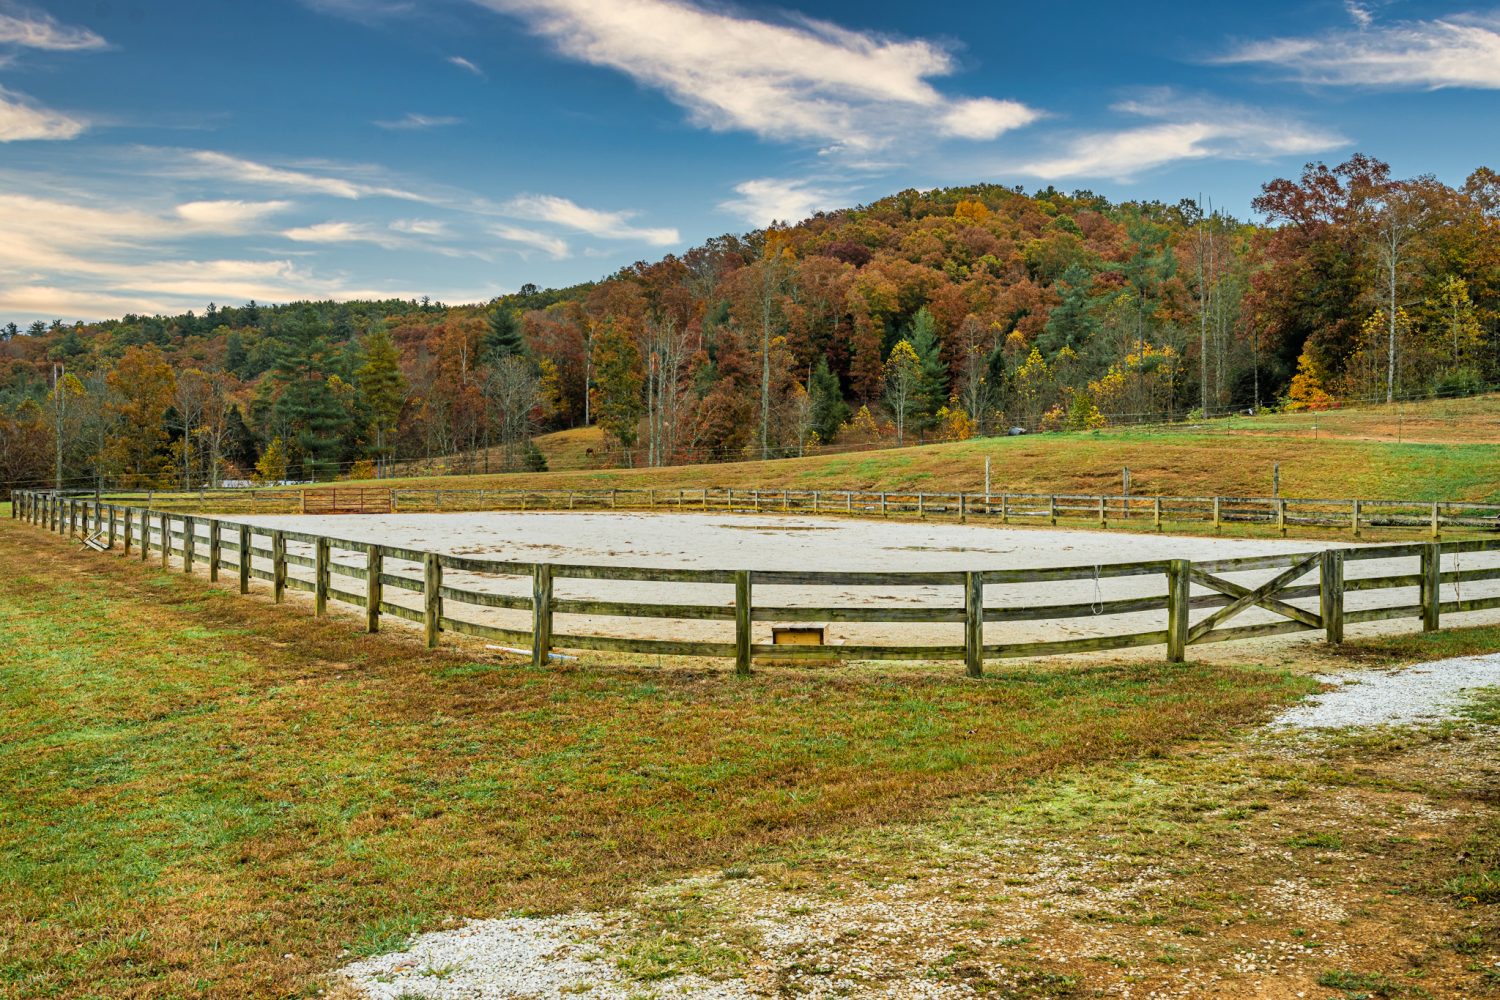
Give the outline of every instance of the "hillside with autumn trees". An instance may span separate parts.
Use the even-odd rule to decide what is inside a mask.
[[[1244,222],[1189,202],[1115,204],[1088,192],[1034,192],[989,185],[896,194],[870,204],[707,242],[680,255],[634,265],[595,283],[547,291],[531,286],[479,306],[403,301],[210,306],[201,314],[0,328],[0,480],[9,485],[202,487],[237,478],[267,481],[370,477],[402,466],[458,472],[539,469],[546,464],[532,437],[544,431],[596,424],[607,445],[590,459],[600,465],[659,465],[799,455],[830,447],[956,439],[1008,430],[1083,429],[1251,409],[1296,408],[1469,393],[1500,382],[1500,175],[1480,167],[1457,188],[1428,177],[1393,179],[1386,164],[1358,154],[1339,166],[1309,165],[1299,177],[1270,180],[1253,206],[1263,222]]]

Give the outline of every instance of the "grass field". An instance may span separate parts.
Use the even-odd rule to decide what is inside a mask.
[[[0,521],[0,640],[7,652],[0,669],[0,991],[14,997],[269,996],[303,991],[346,954],[392,949],[408,932],[452,917],[611,904],[647,880],[811,834],[920,814],[955,796],[1003,788],[1093,761],[1158,753],[1188,734],[1224,728],[1308,687],[1284,672],[1225,666],[1105,666],[1001,671],[980,683],[929,674],[762,671],[746,682],[723,673],[584,662],[579,669],[538,671],[475,648],[426,653],[404,638],[362,636],[351,620],[314,620],[125,560],[78,554],[42,532]]]
[[[999,438],[783,460],[645,469],[616,469],[491,476],[428,476],[387,480],[390,485],[461,487],[688,487],[703,486],[946,491],[983,489],[985,458],[990,458],[995,491],[1118,493],[1123,466],[1131,469],[1132,492],[1144,495],[1271,495],[1273,465],[1280,463],[1282,495],[1296,497],[1494,500],[1500,491],[1500,395],[1316,413],[1224,418],[1195,425]],[[586,449],[603,450],[596,428],[545,435],[538,443],[559,468],[575,468],[587,460]]]

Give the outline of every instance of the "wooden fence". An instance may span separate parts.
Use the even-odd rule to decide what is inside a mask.
[[[1160,531],[1168,524],[1207,524],[1216,529],[1236,525],[1272,525],[1285,536],[1291,528],[1343,529],[1358,538],[1371,529],[1405,529],[1440,538],[1445,529],[1469,533],[1500,530],[1500,502],[1423,501],[1289,497],[1184,496],[1137,496],[1085,494],[884,492],[700,487],[677,489],[508,490],[492,489],[393,489],[381,492],[372,510],[383,511],[387,497],[391,511],[414,512],[498,510],[530,511],[635,509],[753,513],[788,513],[886,518],[945,518],[967,523],[1115,526]],[[223,513],[314,513],[328,493],[327,504],[348,493],[348,488],[242,489],[169,494],[109,493],[103,498],[117,501],[138,500],[155,509],[211,509]]]
[[[319,616],[332,600],[364,608],[367,630],[376,632],[384,614],[421,624],[429,647],[447,630],[530,648],[535,663],[545,662],[553,648],[734,659],[737,672],[748,672],[753,657],[867,660],[962,660],[971,676],[980,676],[984,660],[1166,645],[1168,659],[1182,663],[1189,645],[1317,630],[1330,642],[1341,642],[1345,624],[1405,618],[1420,619],[1423,630],[1436,630],[1443,615],[1500,608],[1500,595],[1474,596],[1473,583],[1500,580],[1500,566],[1462,567],[1464,554],[1500,551],[1500,539],[1395,544],[1199,561],[1176,559],[1089,566],[921,572],[839,572],[673,569],[502,561],[447,554],[95,500],[19,492],[11,515],[68,536],[98,533],[106,547],[168,566],[174,555],[185,573],[203,565],[211,582],[232,570],[244,594],[255,580],[267,581],[278,603],[290,588],[310,591]],[[912,645],[883,643],[830,646],[769,645],[752,642],[753,623],[831,622],[945,626],[961,641]],[[942,588],[953,597],[940,605],[910,606],[910,601],[888,598],[880,604],[800,605],[756,603],[753,596],[760,587],[799,587],[821,594],[845,588]],[[557,614],[592,620],[634,619],[732,623],[732,641],[608,635],[596,627],[566,634],[553,630]],[[985,625],[1030,622],[1054,632],[1073,619],[1149,618],[1151,627],[1134,631],[1032,642],[986,642]],[[557,581],[626,581],[686,585],[694,600],[680,603],[553,596]],[[1094,597],[1085,603],[1015,602],[1014,592],[1046,594],[1067,583],[1092,585]],[[1416,601],[1345,610],[1347,593],[1415,590]],[[507,627],[458,616],[460,607],[530,614],[523,627]],[[1146,579],[1165,581],[1162,592],[1107,598],[1105,582]],[[1346,566],[1399,563],[1400,572],[1350,577]],[[711,586],[732,587],[733,599],[715,604],[702,599]],[[529,580],[529,593],[496,592],[493,582]],[[1271,621],[1230,625],[1230,621],[1251,610]],[[1268,569],[1277,572],[1259,583],[1230,578]],[[1001,604],[986,602],[986,588],[1008,591]],[[311,569],[311,579],[293,576],[288,567]],[[288,542],[304,546],[308,554],[288,551]],[[1452,600],[1443,600],[1444,585],[1456,591]],[[387,599],[404,593],[417,604]]]

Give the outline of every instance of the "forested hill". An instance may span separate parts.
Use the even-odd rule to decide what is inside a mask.
[[[1263,406],[1323,407],[1341,399],[1383,399],[1468,391],[1500,380],[1500,175],[1481,167],[1457,188],[1426,177],[1395,179],[1383,163],[1359,155],[1339,166],[1310,165],[1300,177],[1268,181],[1255,204],[1263,225],[1203,212],[1194,202],[1114,204],[1089,192],[1031,194],[991,185],[902,193],[861,206],[706,244],[572,289],[522,291],[479,306],[397,301],[208,307],[200,314],[0,329],[0,480],[67,484],[197,485],[230,476],[323,478],[409,459],[438,459],[457,470],[494,444],[516,468],[541,461],[529,438],[540,430],[598,423],[610,445],[601,462],[652,464],[792,454],[832,444],[962,437],[1003,427],[1082,428]]]

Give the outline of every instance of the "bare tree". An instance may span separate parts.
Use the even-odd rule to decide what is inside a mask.
[[[682,380],[688,356],[687,337],[673,316],[668,315],[659,319],[648,319],[645,331],[645,348],[648,455],[648,464],[654,466],[668,465],[676,454],[677,436],[683,397]]]
[[[490,418],[497,428],[505,455],[506,471],[515,471],[523,466],[523,444],[529,440],[535,426],[535,417],[542,400],[540,379],[533,362],[517,354],[502,359],[492,367],[486,382],[486,397],[491,409]]]
[[[1402,280],[1402,271],[1411,256],[1415,244],[1427,228],[1431,214],[1423,180],[1412,182],[1393,182],[1386,185],[1369,201],[1374,215],[1370,220],[1368,241],[1373,246],[1385,286],[1385,301],[1388,329],[1386,351],[1386,403],[1394,402],[1398,359],[1398,290]]]

